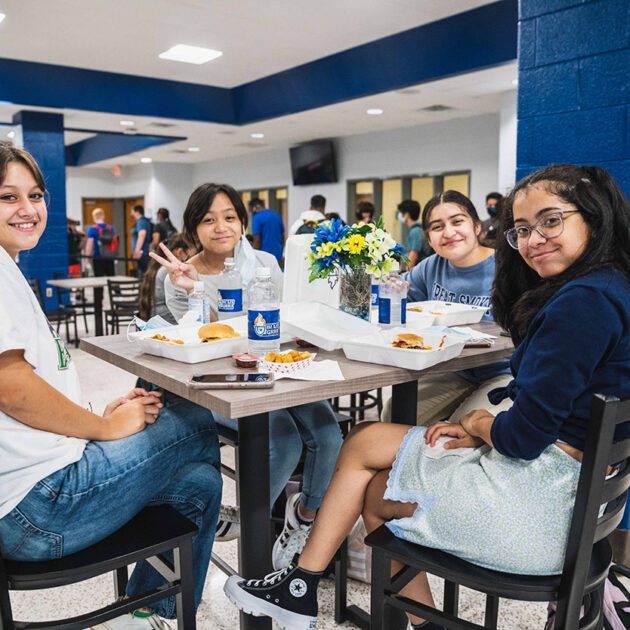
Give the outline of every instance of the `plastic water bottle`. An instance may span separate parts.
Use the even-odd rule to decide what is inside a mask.
[[[234,258],[229,257],[225,259],[223,272],[218,276],[218,291],[219,295],[218,304],[218,319],[223,320],[244,315],[242,279],[240,273],[236,268]]]
[[[379,290],[379,324],[386,327],[393,326],[406,326],[406,318],[407,285],[397,272],[391,272],[381,280]]]
[[[371,284],[371,307],[377,307],[379,303],[379,281],[372,277]]]
[[[188,295],[188,311],[193,311],[197,313],[197,321],[204,324],[210,322],[210,301],[205,291],[205,286],[203,281],[195,281],[194,283],[193,292]]]
[[[269,352],[277,352],[280,347],[280,313],[277,289],[271,279],[271,273],[269,268],[257,268],[255,281],[248,287],[248,352],[259,357],[263,357]]]

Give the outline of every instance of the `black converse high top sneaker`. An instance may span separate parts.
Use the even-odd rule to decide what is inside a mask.
[[[255,616],[268,616],[275,620],[283,630],[315,630],[317,619],[317,585],[323,573],[313,573],[297,567],[295,558],[292,563],[284,569],[269,574],[262,579],[254,580],[245,580],[237,575],[229,577],[225,584],[224,591],[228,598],[241,610]]]

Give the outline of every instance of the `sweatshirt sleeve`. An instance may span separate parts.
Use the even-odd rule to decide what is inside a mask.
[[[506,456],[530,460],[539,456],[545,448],[557,440],[563,423],[570,417],[576,399],[585,392],[595,370],[611,356],[624,334],[624,322],[620,312],[604,292],[593,287],[575,286],[555,297],[532,324],[536,329],[528,334],[527,342],[515,381],[516,397],[510,410],[498,413],[491,427],[491,439],[496,450]]]
[[[166,306],[177,322],[184,316],[188,309],[188,298],[185,290],[175,287],[172,283],[168,275],[167,275],[164,282],[164,291]]]

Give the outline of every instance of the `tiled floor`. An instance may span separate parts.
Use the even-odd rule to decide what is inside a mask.
[[[112,576],[102,576],[79,585],[29,593],[12,593],[12,599],[16,619],[38,620],[62,617],[77,614],[107,603],[109,595],[113,592]],[[132,388],[135,381],[134,376],[88,355],[82,351],[70,348],[80,374],[85,404],[90,402],[96,412],[101,412],[106,403]],[[215,567],[211,566],[205,586],[203,601],[199,609],[197,621],[199,630],[233,630],[238,628],[238,612],[224,596],[222,591],[225,575]],[[513,602],[502,602],[500,628],[506,630],[542,629],[545,617],[545,605]],[[355,627],[347,623],[339,626],[334,623],[334,597],[333,583],[326,579],[320,586],[320,614],[318,626],[321,630],[339,627]],[[481,622],[483,614],[483,601],[480,595],[464,589],[461,598],[461,612],[469,620]],[[369,609],[369,585],[352,580],[349,589],[349,601]],[[236,551],[238,545],[234,542],[216,544],[215,550],[233,566],[237,566]],[[233,482],[225,479],[224,503],[235,503],[235,491]],[[232,458],[231,448],[224,448],[224,457]],[[436,588],[438,602],[440,599],[439,588]]]

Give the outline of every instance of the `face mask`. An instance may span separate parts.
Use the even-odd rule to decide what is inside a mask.
[[[401,212],[399,211],[396,216],[399,222],[404,225],[405,224],[405,220]]]
[[[497,210],[496,206],[487,206],[486,208],[487,212],[490,217],[494,217],[496,214]]]

